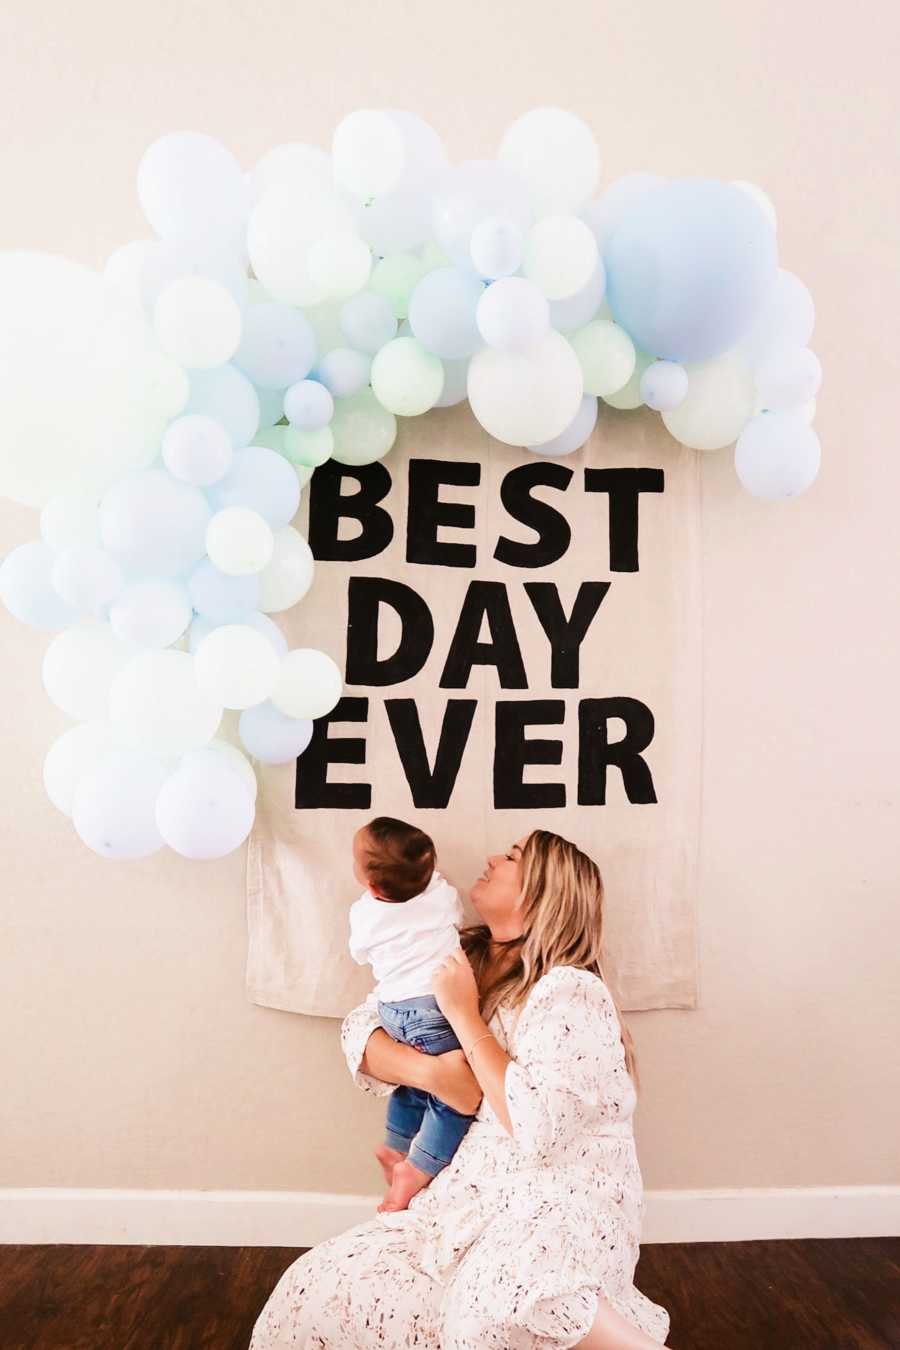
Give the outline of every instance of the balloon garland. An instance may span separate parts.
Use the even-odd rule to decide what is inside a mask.
[[[298,604],[312,583],[313,556],[293,521],[304,483],[325,460],[360,466],[384,457],[396,439],[397,419],[468,401],[477,420],[495,438],[541,455],[566,455],[589,439],[601,407],[656,410],[677,442],[706,452],[734,444],[736,472],[745,490],[767,500],[799,495],[817,476],[821,447],[811,425],[822,370],[809,347],[815,308],[803,283],[778,266],[775,210],[754,184],[629,173],[598,192],[599,154],[589,127],[569,112],[542,107],[510,125],[494,158],[450,164],[438,134],[413,113],[361,110],[342,119],[329,153],[298,142],[275,147],[248,174],[214,138],[193,132],[166,135],[146,149],[137,174],[138,199],[155,236],[116,249],[100,275],[61,258],[25,252],[0,254],[0,493],[41,510],[41,538],[11,551],[0,568],[0,596],[19,620],[55,632],[42,667],[48,696],[77,723],[52,744],[43,768],[47,793],[89,847],[109,859],[143,858],[166,845],[189,859],[217,858],[240,846],[253,824],[256,782],[251,760],[286,764],[304,752],[315,720],[335,707],[343,686],[336,663],[322,651],[292,650],[271,616]],[[225,709],[239,714],[238,746],[218,736]]]

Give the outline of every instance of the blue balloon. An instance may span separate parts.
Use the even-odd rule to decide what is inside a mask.
[[[674,362],[697,362],[723,354],[750,330],[775,280],[777,265],[776,236],[763,212],[746,192],[718,180],[682,179],[667,182],[643,194],[620,218],[603,252],[607,275],[606,299],[614,317],[641,350]]]

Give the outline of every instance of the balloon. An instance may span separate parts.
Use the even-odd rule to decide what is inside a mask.
[[[154,242],[146,247],[138,280],[140,290],[139,299],[148,312],[152,312],[159,297],[171,283],[187,278],[202,278],[219,284],[229,293],[241,309],[248,302],[249,286],[245,265],[240,256],[238,247],[208,236],[194,237],[177,236]]]
[[[230,576],[242,576],[262,572],[272,558],[273,534],[268,522],[256,511],[245,507],[225,507],[213,515],[209,522],[206,537],[206,551],[211,562],[221,571]]]
[[[334,401],[331,394],[325,385],[315,380],[303,380],[289,387],[284,394],[284,414],[292,425],[301,430],[317,430],[327,425],[331,420],[334,410]]]
[[[242,621],[264,636],[271,642],[279,657],[283,657],[288,652],[288,642],[280,628],[268,615],[261,612],[255,612]]]
[[[51,576],[53,587],[66,603],[81,615],[100,617],[103,611],[120,593],[124,584],[123,572],[117,560],[103,548],[76,546],[64,550],[58,554],[53,565]]]
[[[250,174],[250,190],[254,205],[263,197],[269,188],[279,183],[288,182],[301,191],[308,187],[318,190],[331,190],[333,186],[332,164],[330,155],[320,148],[297,142],[291,142],[274,147],[265,153]]]
[[[190,597],[194,610],[213,624],[228,623],[243,621],[259,607],[261,584],[259,575],[227,575],[215,566],[208,558],[203,558],[191,572],[188,584]]]
[[[100,507],[101,544],[132,574],[172,578],[187,571],[206,553],[206,531],[211,512],[204,494],[197,488],[178,481],[161,469],[149,469],[122,479],[104,495]]]
[[[276,428],[283,432],[281,453],[294,467],[297,472],[309,471],[325,462],[331,457],[334,446],[334,437],[332,425],[308,431],[294,427]]]
[[[353,195],[362,199],[384,195],[397,185],[404,169],[406,156],[402,133],[398,125],[385,111],[359,110],[344,117],[335,129],[332,142],[332,152],[335,181]]]
[[[285,389],[264,389],[258,386],[254,386],[259,402],[260,409],[259,424],[261,428],[269,428],[280,422],[284,414],[283,404]]]
[[[452,268],[439,268],[427,274],[417,285],[411,296],[409,307],[409,322],[413,334],[427,351],[444,359],[457,359],[469,356],[482,344],[475,316],[484,288],[477,278]]]
[[[754,496],[768,500],[777,500],[800,495],[813,483],[820,469],[821,449],[817,434],[798,414],[789,411],[764,413],[753,418],[740,434],[735,450],[735,467],[743,487]]]
[[[230,237],[243,227],[248,204],[247,190],[240,164],[225,147],[208,135],[192,132],[180,132],[163,136],[148,147],[139,164],[137,180],[138,199],[145,216],[157,233],[164,237],[179,234]]]
[[[642,400],[649,408],[660,412],[673,410],[682,403],[688,392],[688,376],[683,366],[669,361],[654,361],[642,374],[640,388]]]
[[[243,712],[240,717],[239,732],[241,740],[248,752],[259,761],[270,764],[283,764],[295,759],[307,748],[313,733],[313,722],[309,719],[297,719],[286,716],[269,700]]]
[[[115,678],[133,657],[134,648],[119,639],[108,624],[80,624],[57,635],[46,650],[42,668],[43,684],[52,702],[71,717],[79,721],[107,718],[111,688]]]
[[[415,337],[400,337],[387,344],[373,360],[371,372],[372,390],[379,402],[390,412],[397,415],[414,416],[423,413],[435,405],[441,394],[443,386],[443,368],[438,357],[427,351]]]
[[[593,231],[600,250],[604,250],[609,239],[622,214],[651,190],[663,184],[665,180],[657,175],[644,172],[631,172],[620,177],[609,184],[600,197],[584,206],[578,214]]]
[[[555,211],[574,211],[592,195],[599,177],[599,152],[592,133],[582,120],[570,112],[556,108],[535,108],[516,119],[505,132],[498,151],[498,158],[526,183],[537,212],[543,216]]]
[[[453,264],[463,269],[472,267],[471,242],[474,231],[485,221],[499,217],[507,221],[524,236],[532,224],[533,212],[527,189],[521,178],[506,165],[493,160],[468,160],[451,168],[441,177],[435,188],[432,217],[434,239]]]
[[[182,757],[177,769],[189,769],[206,766],[217,772],[223,768],[237,775],[255,802],[258,794],[258,783],[252,766],[239,748],[229,742],[219,739],[213,739],[209,744]]]
[[[182,410],[188,395],[187,377],[177,364],[156,350],[151,331],[137,306],[103,283],[99,275],[80,265],[37,253],[10,251],[0,255],[0,425],[0,495],[39,509],[56,495],[75,491],[99,495],[123,474],[150,464],[156,455],[166,424]]]
[[[742,180],[732,180],[731,185],[745,192],[761,209],[773,230],[777,228],[777,218],[774,206],[767,194],[758,185]]]
[[[140,647],[161,648],[170,646],[186,632],[192,620],[191,598],[184,583],[179,580],[148,580],[136,582],[126,587],[110,607],[109,620],[111,628],[122,640]]]
[[[103,279],[106,285],[117,290],[126,298],[138,305],[142,305],[142,281],[143,271],[148,258],[157,246],[157,241],[147,240],[136,240],[117,248],[108,258],[103,269]]]
[[[115,738],[108,722],[90,721],[71,727],[53,742],[44,760],[43,773],[44,787],[51,802],[64,814],[71,816],[75,789],[81,777],[96,770],[111,750],[116,748]]]
[[[641,406],[643,399],[641,388],[642,377],[646,370],[653,362],[652,357],[640,351],[636,351],[635,365],[631,376],[624,386],[617,391],[603,396],[603,400],[607,405],[619,410],[633,410]]]
[[[300,533],[290,525],[275,531],[272,558],[261,575],[260,609],[266,613],[278,612],[290,608],[305,595],[312,583],[314,567],[312,554],[306,541]]]
[[[571,345],[560,335],[551,331],[531,353],[523,355],[486,348],[472,358],[469,369],[468,388],[469,401],[477,419],[487,431],[498,439],[514,445],[540,445],[555,438],[570,424],[578,411],[584,393],[581,367]]]
[[[232,459],[232,443],[228,432],[221,422],[201,414],[186,414],[171,423],[162,439],[162,456],[168,470],[175,478],[198,487],[204,487],[218,482],[229,469]]]
[[[252,305],[245,314],[240,344],[234,355],[234,363],[254,384],[263,388],[281,390],[307,376],[316,359],[316,341],[312,327],[302,313],[286,304],[270,302]]]
[[[367,386],[369,382],[372,360],[368,355],[345,347],[340,347],[328,352],[318,363],[315,373],[316,377],[334,398],[342,398],[351,397]]]
[[[666,427],[678,442],[699,450],[713,450],[735,442],[752,413],[754,400],[752,377],[744,361],[733,352],[715,359],[687,366],[688,393],[677,408],[661,414]]]
[[[247,237],[250,257],[255,275],[275,299],[293,305],[315,305],[326,299],[326,290],[309,274],[310,247],[318,240],[353,231],[353,220],[349,208],[334,192],[318,184],[301,187],[290,181],[281,181],[270,187],[251,213]]]
[[[498,280],[484,290],[476,312],[477,324],[482,337],[488,345],[504,352],[525,353],[534,351],[550,334],[550,308],[546,297],[533,283],[523,278],[510,277]]]
[[[74,546],[91,547],[99,542],[98,498],[94,493],[73,491],[52,497],[43,508],[40,519],[41,535],[50,548],[57,551]]]
[[[488,217],[477,224],[471,233],[470,254],[472,263],[479,276],[493,280],[511,275],[517,271],[522,263],[524,248],[523,236],[515,222],[499,217]]]
[[[255,813],[253,797],[242,777],[223,762],[208,759],[185,764],[169,777],[159,793],[156,805],[155,822],[162,838],[176,853],[193,860],[208,860],[220,858],[232,852],[242,844],[251,830]]]
[[[431,198],[435,183],[448,167],[447,156],[438,134],[421,118],[408,112],[391,110],[387,114],[400,132],[404,147],[404,165],[400,176],[389,190],[367,200],[359,221],[360,231],[377,255],[384,256],[400,251],[412,249],[427,243],[431,227]]]
[[[279,672],[280,660],[271,641],[248,625],[232,624],[218,627],[200,642],[194,656],[196,681],[199,687],[211,699],[227,708],[244,709],[263,701],[269,697]]]
[[[565,334],[573,332],[589,323],[593,318],[598,317],[605,293],[606,275],[602,260],[598,257],[595,267],[587,283],[573,295],[550,303],[550,325],[558,331]]]
[[[252,446],[236,452],[229,472],[210,490],[209,498],[214,509],[221,510],[227,507],[243,507],[253,510],[263,517],[273,529],[286,525],[292,520],[299,506],[300,486],[295,472],[280,454],[268,447]]]
[[[615,318],[641,349],[673,361],[696,362],[721,355],[747,334],[758,317],[774,282],[777,266],[775,236],[755,204],[742,191],[715,180],[685,179],[670,181],[645,193],[623,212],[604,250],[608,301]]]
[[[113,860],[132,860],[150,856],[162,847],[163,840],[156,826],[155,813],[157,798],[171,770],[154,755],[143,751],[109,750],[96,768],[80,776],[73,795],[72,818],[78,835],[94,852]]]
[[[587,225],[575,216],[554,215],[545,217],[532,226],[525,241],[523,272],[550,300],[562,300],[576,295],[590,280],[595,270],[599,256],[596,240]]]
[[[372,265],[372,255],[368,244],[352,231],[316,240],[310,247],[308,264],[310,277],[323,294],[325,299],[344,299],[355,294],[366,285]]]
[[[744,336],[739,345],[740,352],[753,370],[776,346],[806,347],[814,330],[815,310],[811,295],[803,283],[791,273],[780,268],[765,304],[752,327]]]
[[[161,293],[154,306],[153,317],[156,334],[163,351],[185,367],[205,369],[225,364],[236,353],[241,337],[241,311],[231,294],[217,283],[200,277],[191,277],[170,283]]]
[[[207,415],[222,424],[228,432],[236,449],[250,444],[259,425],[260,410],[258,397],[250,380],[231,364],[209,371],[191,371],[190,394],[185,412]]]
[[[273,705],[287,716],[300,719],[321,717],[332,711],[340,698],[343,686],[341,675],[336,663],[326,654],[314,649],[302,648],[289,651],[283,659],[271,698]]]
[[[395,416],[381,405],[371,389],[365,389],[353,397],[337,402],[331,426],[334,440],[333,458],[339,463],[358,466],[370,463],[383,457],[391,448],[397,436],[397,425]]]
[[[615,393],[625,385],[633,373],[636,359],[635,347],[627,333],[616,324],[606,320],[595,320],[571,336],[570,343],[581,365],[585,389],[588,393],[604,396]]]
[[[35,627],[51,631],[63,629],[78,621],[79,615],[58,593],[51,582],[56,555],[44,541],[32,541],[13,549],[0,564],[0,596],[9,611],[18,619]]]
[[[194,658],[186,652],[168,650],[139,652],[114,676],[109,694],[110,721],[117,736],[124,744],[163,755],[181,754],[205,745],[217,732],[224,708],[200,689],[195,677]]]
[[[590,437],[596,424],[598,413],[598,398],[587,394],[582,400],[574,419],[557,437],[543,444],[528,447],[533,453],[540,456],[553,457],[566,455],[580,449]]]
[[[773,348],[767,356],[755,368],[755,379],[757,398],[765,410],[782,411],[807,403],[816,396],[821,383],[822,374],[821,365],[816,355],[809,349],[782,344]]]
[[[374,266],[368,286],[372,292],[388,301],[396,320],[406,317],[411,296],[416,286],[429,269],[422,259],[411,253],[397,253],[383,258]]]
[[[387,296],[366,289],[348,300],[340,309],[340,326],[343,338],[350,347],[374,356],[379,349],[396,336],[397,322],[393,307]]]
[[[470,362],[469,357],[453,361],[443,361],[444,381],[441,395],[434,407],[440,408],[454,406],[464,401],[467,397],[468,370]]]

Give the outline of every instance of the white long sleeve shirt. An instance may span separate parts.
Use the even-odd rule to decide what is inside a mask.
[[[349,951],[359,965],[370,964],[376,980],[375,994],[381,1002],[395,1002],[432,993],[431,976],[446,957],[460,946],[458,927],[465,919],[457,890],[435,870],[425,891],[405,902],[389,902],[375,898],[368,890],[351,906],[349,914],[350,930]]]

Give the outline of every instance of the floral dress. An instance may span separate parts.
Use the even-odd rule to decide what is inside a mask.
[[[669,1315],[634,1288],[633,1277],[638,1255],[643,1190],[631,1127],[636,1095],[626,1070],[616,1011],[603,981],[589,971],[557,965],[538,981],[517,1013],[500,1004],[489,1026],[511,1058],[504,1082],[513,1135],[509,1136],[486,1099],[450,1164],[400,1212],[380,1214],[311,1250],[287,1269],[258,1318],[249,1350],[375,1350],[566,1350],[579,1344],[594,1323],[600,1292],[625,1319],[662,1344],[668,1335]],[[367,1039],[380,1022],[372,995],[342,1024],[342,1045],[355,1080],[366,1091],[386,1096],[393,1088],[359,1071]]]

